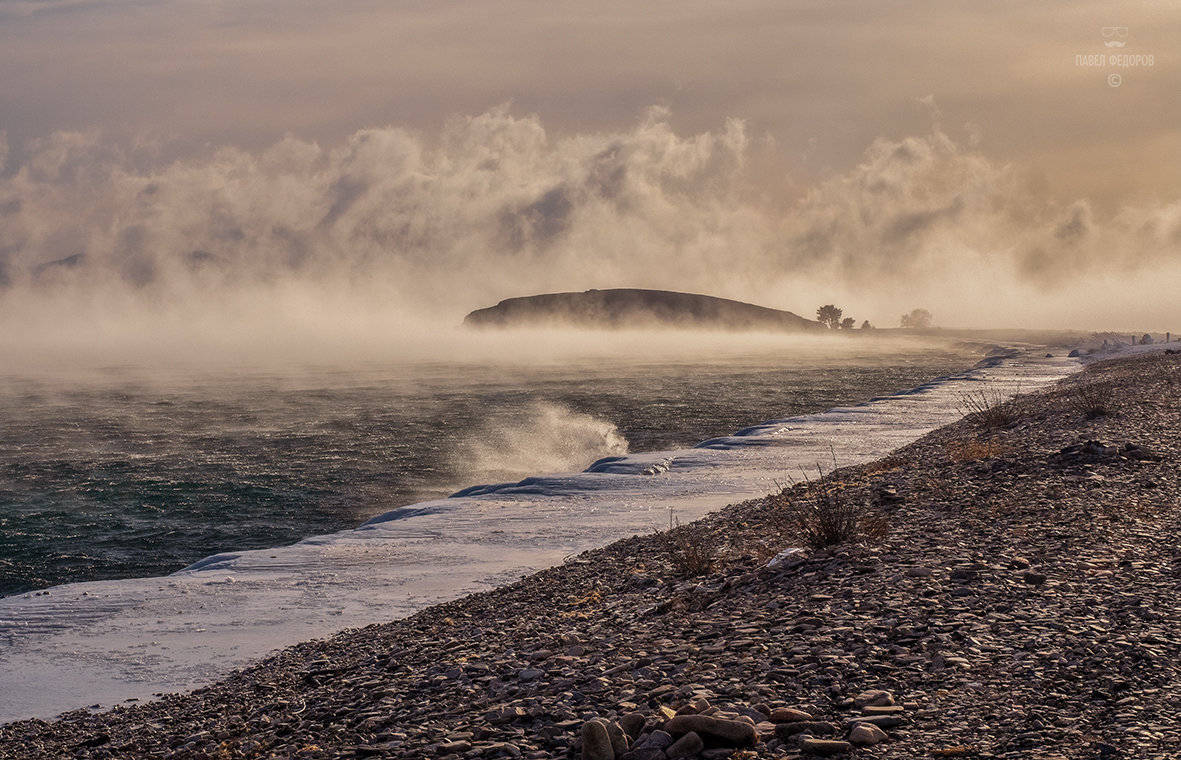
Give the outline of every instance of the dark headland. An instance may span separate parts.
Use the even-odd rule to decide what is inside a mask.
[[[737,331],[802,331],[823,329],[823,325],[790,312],[712,296],[652,289],[607,289],[545,294],[506,299],[491,307],[474,311],[465,316],[464,325],[483,327],[524,327],[557,325],[591,328],[661,327]]]
[[[1181,610],[1176,603],[1181,573],[1181,436],[1181,355],[1162,352],[1090,365],[1086,370],[1007,406],[996,419],[968,418],[934,432],[875,463],[839,470],[823,480],[848,504],[863,504],[884,526],[876,536],[769,562],[772,555],[795,541],[783,522],[786,502],[805,497],[808,485],[733,506],[673,531],[623,540],[498,589],[433,607],[408,618],[294,646],[205,689],[95,714],[80,709],[52,722],[33,720],[0,726],[0,758],[367,758],[414,759],[764,760],[960,758],[1008,760],[1171,758],[1181,757]]]

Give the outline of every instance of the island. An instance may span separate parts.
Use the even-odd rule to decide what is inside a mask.
[[[826,329],[821,323],[801,317],[791,312],[713,296],[653,289],[594,289],[583,292],[552,293],[506,299],[491,307],[476,310],[465,316],[464,325],[476,327],[529,327],[558,326],[603,329],[619,329],[637,327],[654,327],[735,331],[808,331]]]

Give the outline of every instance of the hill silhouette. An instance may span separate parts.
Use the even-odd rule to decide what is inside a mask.
[[[581,292],[552,293],[506,299],[493,306],[468,313],[464,325],[482,327],[519,327],[555,325],[610,329],[656,326],[670,328],[740,331],[768,330],[773,331],[800,331],[824,329],[821,323],[806,319],[788,311],[773,309],[739,301],[697,294],[645,289],[606,289]]]

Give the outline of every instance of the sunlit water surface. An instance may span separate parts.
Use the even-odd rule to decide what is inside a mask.
[[[396,362],[320,367],[149,370],[119,366],[84,372],[0,375],[0,596],[75,581],[164,575],[216,552],[285,545],[313,535],[350,528],[394,507],[441,497],[470,484],[509,481],[536,474],[580,470],[601,457],[619,453],[683,448],[746,426],[845,405],[905,389],[973,364],[980,355],[966,348],[901,345],[890,348],[808,349],[786,343],[754,352],[715,353],[709,358],[595,356],[545,362]]]

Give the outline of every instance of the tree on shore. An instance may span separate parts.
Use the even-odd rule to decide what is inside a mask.
[[[851,317],[847,317],[842,320],[841,319],[840,328],[846,330],[850,330],[854,328],[855,324],[855,320]]]
[[[817,320],[831,329],[835,329],[840,325],[843,311],[831,303],[817,308]]]
[[[870,322],[868,320],[864,320],[860,327],[861,330],[870,330],[874,329]]]
[[[917,308],[908,313],[901,316],[901,328],[922,329],[930,327],[933,319],[932,315],[927,309]]]

